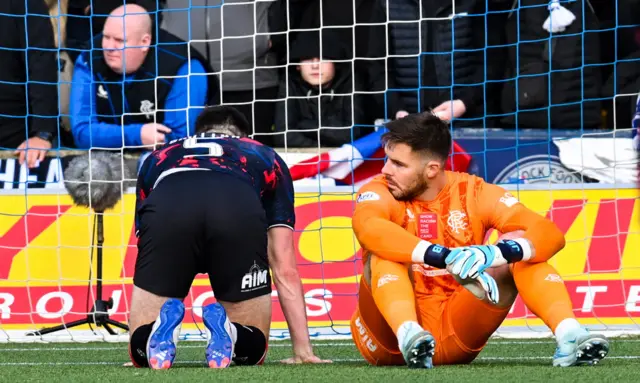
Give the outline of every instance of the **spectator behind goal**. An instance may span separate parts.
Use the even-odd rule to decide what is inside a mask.
[[[55,50],[54,36],[48,10],[44,0],[1,0],[0,6],[0,147],[18,149],[15,154],[19,155],[20,164],[26,163],[31,168],[36,167],[38,162],[43,160],[47,150],[57,145],[58,125],[58,96],[57,87],[58,75],[57,54]]]
[[[181,38],[191,41],[191,45],[203,55],[220,76],[222,104],[232,105],[245,116],[253,130],[253,138],[266,145],[272,145],[272,127],[274,122],[275,100],[278,89],[278,75],[276,55],[270,50],[271,44],[269,38],[268,11],[273,2],[250,0],[167,0],[163,11],[161,27]]]
[[[352,71],[352,62],[334,62],[330,60],[347,60],[349,51],[334,32],[326,29],[322,34],[322,40],[317,32],[300,33],[291,47],[290,57],[291,63],[287,75],[281,80],[278,98],[285,101],[279,101],[276,111],[276,132],[284,132],[275,136],[275,146],[280,147],[337,147],[356,139],[362,135],[361,128],[353,127],[363,119],[362,96],[354,94],[354,82],[358,81]],[[322,51],[319,47],[322,41]]]
[[[153,44],[152,22],[146,10],[139,5],[130,4],[114,9],[105,23],[103,34],[94,40],[94,50],[81,54],[76,62],[73,79],[71,99],[72,130],[77,146],[81,148],[101,147],[114,148],[153,145],[186,136],[193,132],[196,118],[215,92],[216,85],[211,69],[203,58],[184,41],[163,30],[158,30],[157,45]]]

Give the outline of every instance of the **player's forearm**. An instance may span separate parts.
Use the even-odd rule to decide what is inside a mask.
[[[532,255],[528,262],[545,262],[563,249],[566,243],[564,235],[554,223],[545,219],[538,222],[525,232],[524,239],[528,240],[531,246]]]
[[[302,283],[297,269],[288,269],[286,270],[274,270],[274,281],[278,294],[278,298],[290,332],[294,349],[298,353],[304,353],[311,350],[311,346],[309,338],[306,308]]]
[[[417,237],[410,233],[400,226],[386,219],[373,216],[366,219],[353,219],[353,225],[354,233],[362,246],[372,253],[381,258],[391,261],[401,263],[421,263],[444,269],[447,249],[439,247]],[[443,252],[438,252],[440,248]]]
[[[268,252],[269,262],[281,307],[290,331],[294,349],[295,355],[307,355],[307,353],[312,352],[309,337],[304,294],[300,277],[297,268],[295,250],[293,243],[293,222],[290,227],[282,225],[270,228],[268,232]],[[293,188],[292,184],[288,187]]]
[[[564,248],[566,243],[564,235],[553,222],[528,209],[524,209],[509,219],[509,220],[504,226],[502,231],[507,232],[518,230],[526,230],[522,239],[518,241],[523,247],[523,251],[524,255],[522,260],[535,263],[547,261],[557,253]]]

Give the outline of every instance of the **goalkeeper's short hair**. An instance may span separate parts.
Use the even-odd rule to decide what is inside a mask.
[[[426,111],[421,113],[411,114],[403,118],[392,121],[385,124],[387,131],[382,136],[382,141],[384,145],[392,145],[400,143],[407,145],[415,152],[420,153],[424,153],[437,158],[443,162],[446,161],[451,150],[452,144],[452,138],[449,126],[446,122],[442,120],[431,111]]]

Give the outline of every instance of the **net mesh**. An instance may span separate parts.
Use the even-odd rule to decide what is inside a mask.
[[[555,221],[567,237],[567,247],[551,261],[566,282],[579,320],[594,328],[620,334],[639,330],[640,308],[640,205],[634,183],[636,162],[629,155],[632,110],[638,89],[625,92],[617,80],[625,63],[638,64],[614,51],[612,61],[598,53],[608,33],[621,34],[633,26],[623,22],[616,7],[610,26],[594,23],[597,11],[589,1],[561,2],[576,18],[564,31],[551,34],[542,27],[550,13],[547,1],[449,1],[412,3],[391,1],[315,2],[316,9],[302,11],[296,2],[280,1],[168,1],[162,11],[151,12],[156,34],[163,27],[184,40],[192,60],[196,51],[210,65],[152,79],[155,99],[139,107],[122,102],[122,115],[114,122],[103,122],[95,104],[82,110],[75,102],[73,89],[80,78],[71,58],[88,48],[54,48],[62,64],[58,85],[59,135],[72,138],[33,168],[21,165],[10,149],[2,152],[0,176],[0,341],[84,340],[125,340],[127,334],[111,335],[99,326],[68,327],[76,320],[86,318],[96,299],[96,212],[75,205],[64,189],[64,170],[71,159],[86,152],[76,131],[80,115],[87,119],[84,140],[94,149],[108,148],[124,153],[125,163],[133,169],[139,167],[141,142],[128,139],[125,121],[150,114],[152,122],[163,123],[158,116],[184,120],[178,131],[192,134],[194,119],[203,106],[196,79],[215,73],[219,86],[206,97],[247,112],[254,127],[254,139],[269,141],[296,172],[296,257],[303,282],[311,335],[318,337],[350,337],[349,321],[356,306],[362,251],[350,228],[354,194],[365,177],[357,175],[366,168],[375,169],[382,159],[374,151],[365,155],[361,139],[377,132],[381,121],[393,119],[398,112],[435,108],[444,100],[466,99],[466,113],[450,122],[454,139],[470,159],[463,169],[505,186],[524,204]],[[119,204],[104,213],[103,298],[110,301],[110,319],[127,323],[137,247],[133,225],[135,194],[126,187]],[[188,309],[182,337],[202,340],[201,307],[214,299],[206,276],[198,275],[185,302]],[[532,337],[549,335],[548,330],[518,299],[497,336]],[[64,40],[65,25],[75,19],[95,28],[101,16],[74,15],[63,0],[50,6],[57,44]],[[180,102],[164,103],[161,96],[164,80],[182,81],[185,91]],[[273,337],[289,336],[274,291]],[[107,91],[90,77],[86,92],[98,99]],[[118,126],[115,149],[99,130]],[[59,332],[42,336],[27,334],[39,328],[62,325]],[[612,92],[599,80],[600,70],[612,79]],[[333,86],[308,87],[299,81],[324,83],[327,76]],[[304,78],[302,60],[318,56],[319,62],[308,64]],[[443,102],[442,113],[456,110],[454,102]],[[488,233],[487,241],[495,240],[498,233]],[[551,27],[567,21],[551,19]],[[116,45],[129,43],[113,36]],[[465,72],[480,68],[475,77]],[[41,49],[27,44],[27,51]],[[333,70],[322,66],[332,61]]]

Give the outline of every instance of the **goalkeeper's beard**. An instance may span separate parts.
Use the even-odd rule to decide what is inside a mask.
[[[415,199],[426,191],[427,191],[429,187],[427,181],[421,176],[417,176],[414,182],[412,182],[410,187],[404,190],[394,183],[397,189],[395,190],[390,190],[395,199],[399,201],[410,201]]]

